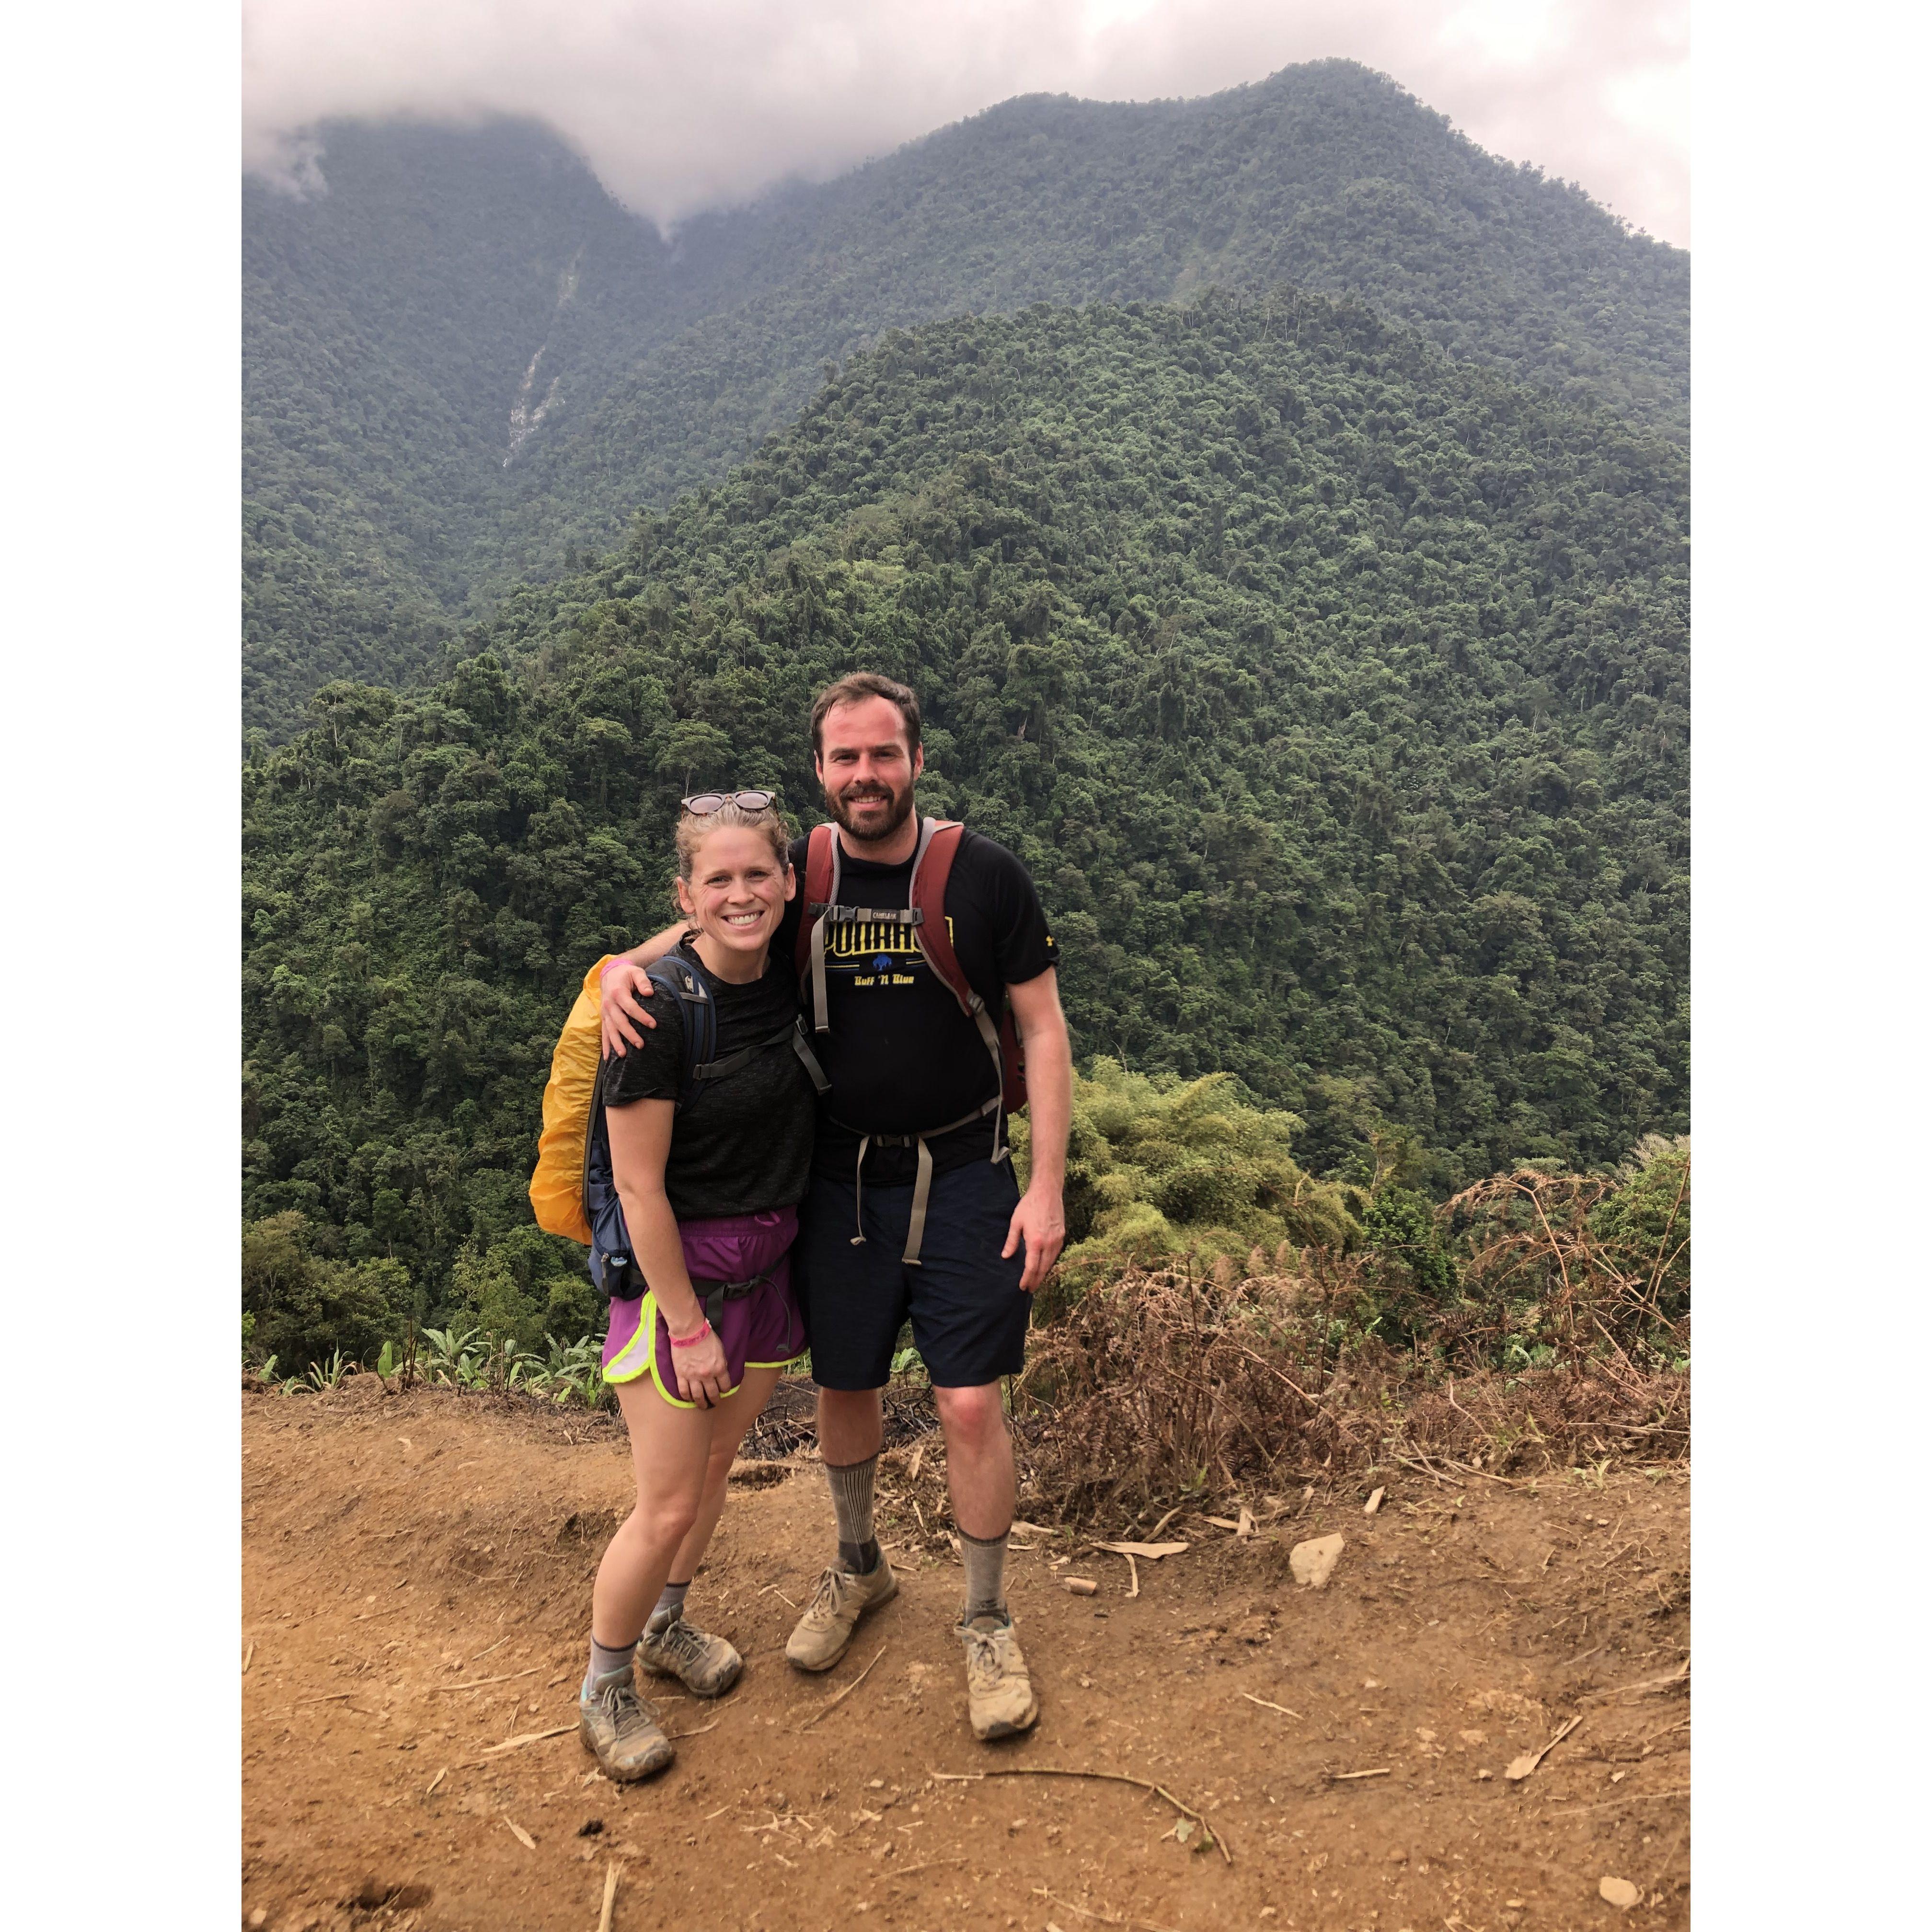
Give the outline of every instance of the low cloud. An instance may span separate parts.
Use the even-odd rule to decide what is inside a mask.
[[[1340,55],[1387,73],[1490,152],[1572,180],[1634,224],[1680,244],[1689,242],[1688,0],[244,0],[244,164],[273,177],[312,179],[315,159],[302,131],[326,116],[410,116],[461,122],[503,113],[538,118],[575,148],[619,200],[666,228],[696,212],[746,200],[787,176],[818,180],[1016,94],[1045,91],[1112,100],[1196,96],[1256,80],[1291,62]]]

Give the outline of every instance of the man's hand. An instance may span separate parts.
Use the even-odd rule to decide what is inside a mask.
[[[1036,1292],[1058,1258],[1064,1244],[1066,1232],[1062,1196],[1058,1188],[1047,1189],[1036,1185],[1029,1186],[1012,1214],[1002,1258],[1010,1258],[1023,1242],[1026,1262],[1019,1286],[1029,1294]]]
[[[652,997],[656,990],[645,971],[625,956],[619,956],[605,964],[600,978],[600,1001],[602,1052],[606,1058],[625,1056],[628,1046],[643,1046],[643,1035],[636,1027],[654,1029],[657,1022],[641,1004]]]

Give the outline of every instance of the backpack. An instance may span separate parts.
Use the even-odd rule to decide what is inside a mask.
[[[641,1293],[644,1286],[635,1268],[612,1171],[601,1087],[601,975],[613,956],[604,956],[590,969],[558,1040],[543,1099],[543,1126],[529,1196],[539,1227],[588,1246],[592,1278],[606,1296]],[[830,1085],[797,1022],[718,1060],[716,1002],[707,974],[674,953],[652,963],[645,971],[655,988],[678,1000],[682,1007],[683,1050],[676,1111],[680,1115],[700,1096],[706,1083],[728,1078],[770,1048],[790,1042],[821,1095]]]
[[[814,827],[809,835],[805,881],[806,909],[798,928],[795,962],[814,1032],[830,1031],[824,956],[828,923],[878,921],[911,928],[918,950],[976,1029],[994,1063],[1000,1086],[1000,1112],[1022,1112],[1028,1103],[1023,1055],[1010,1005],[995,1029],[982,997],[972,988],[956,955],[944,908],[950,870],[965,828],[962,823],[922,818],[905,908],[884,910],[839,904],[842,850],[830,823]]]

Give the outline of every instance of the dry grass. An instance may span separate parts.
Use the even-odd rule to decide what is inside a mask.
[[[1452,1354],[1494,1349],[1503,1324],[1534,1336],[1577,1373],[1590,1364],[1621,1381],[1640,1382],[1659,1360],[1688,1354],[1689,1159],[1659,1142],[1664,1160],[1631,1174],[1580,1175],[1526,1168],[1490,1178],[1454,1196],[1439,1212],[1464,1252],[1461,1268],[1468,1290],[1460,1315],[1438,1321],[1443,1346]],[[1601,1210],[1613,1204],[1628,1210],[1620,1224],[1606,1229]],[[1656,1226],[1629,1208],[1646,1196]]]
[[[1405,1348],[1379,1339],[1370,1325],[1379,1297],[1358,1259],[1308,1250],[1298,1274],[1131,1270],[1093,1288],[1054,1324],[1034,1330],[1030,1365],[1016,1387],[1015,1417],[1025,1468],[1038,1497],[1076,1520],[1103,1514],[1110,1520],[1177,1500],[1284,1486],[1400,1457],[1444,1459],[1499,1475],[1633,1454],[1655,1461],[1688,1450],[1688,1377],[1670,1368],[1640,1367],[1623,1349],[1508,1374],[1483,1365],[1459,1372],[1436,1334]],[[1463,1349],[1483,1338],[1459,1304],[1448,1340]]]

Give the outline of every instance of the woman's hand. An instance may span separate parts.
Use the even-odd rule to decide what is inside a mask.
[[[729,1366],[720,1340],[706,1322],[698,1340],[681,1344],[674,1334],[671,1358],[680,1397],[700,1408],[712,1408],[730,1390]]]

